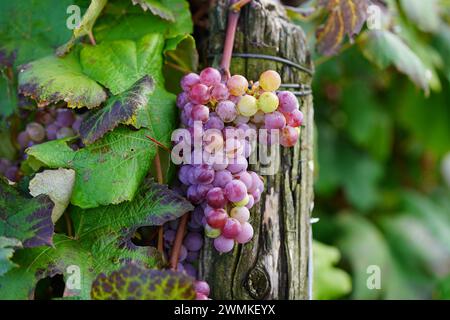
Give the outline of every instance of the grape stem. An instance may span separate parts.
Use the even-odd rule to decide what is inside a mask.
[[[163,176],[161,162],[158,147],[156,147],[156,152],[155,159],[154,159],[157,177],[157,180],[159,184],[163,184]],[[161,253],[163,253],[163,240],[164,234],[163,225],[161,225],[158,230],[157,250]]]
[[[252,0],[230,0],[230,11],[228,16],[228,20],[226,33],[223,52],[222,58],[220,66],[225,78],[227,79],[231,76],[230,71],[230,67],[235,37],[238,22],[240,14],[240,10],[247,4]]]
[[[183,239],[189,215],[189,213],[185,213],[181,218],[178,226],[174,243],[170,260],[170,265],[172,270],[177,270],[178,263],[180,251]]]

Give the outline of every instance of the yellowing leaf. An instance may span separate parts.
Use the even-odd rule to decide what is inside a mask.
[[[52,211],[52,220],[54,224],[62,215],[69,204],[75,181],[75,171],[71,169],[63,169],[62,168],[55,170],[46,170],[41,173],[38,173],[30,182],[29,186],[30,194],[35,197],[42,194],[48,195],[55,205]]]

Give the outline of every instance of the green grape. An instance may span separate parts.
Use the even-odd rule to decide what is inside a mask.
[[[263,111],[265,113],[269,113],[273,112],[278,108],[279,102],[277,95],[272,92],[264,92],[259,96],[258,101],[258,105],[259,109]]]
[[[258,107],[256,98],[252,96],[248,95],[244,95],[239,101],[237,106],[238,108],[239,113],[244,116],[249,117],[253,116],[258,111]]]

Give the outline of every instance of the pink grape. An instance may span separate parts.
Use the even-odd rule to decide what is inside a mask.
[[[244,95],[248,88],[248,82],[246,78],[240,75],[233,75],[227,82],[227,86],[229,90],[230,93],[235,96],[240,96]]]
[[[226,185],[224,191],[225,189],[225,195],[229,201],[234,202],[238,202],[244,199],[247,193],[247,189],[244,183],[238,180],[233,180]]]
[[[199,104],[194,106],[193,105],[191,112],[191,118],[195,121],[200,121],[204,123],[208,121],[209,117],[209,108],[204,105]]]
[[[287,113],[284,113],[284,115],[286,119],[287,125],[293,127],[299,127],[302,125],[303,119],[303,114],[300,110],[296,109],[291,112]]]
[[[231,251],[233,249],[234,245],[234,241],[235,240],[226,238],[222,235],[213,240],[214,246],[216,250],[222,253],[226,253]]]
[[[200,281],[198,280],[194,282],[194,290],[199,293],[200,293],[206,296],[209,296],[210,292],[210,288],[207,282],[203,281]]]
[[[236,107],[234,103],[228,100],[224,101],[222,101],[218,104],[216,108],[216,112],[222,121],[226,123],[235,120],[237,113]]]
[[[189,73],[182,78],[180,84],[181,86],[184,91],[189,91],[191,88],[192,87],[200,82],[200,76],[194,73]]]
[[[286,124],[286,120],[283,114],[277,111],[274,111],[276,112],[266,114],[265,117],[265,128],[270,130],[271,129],[280,129],[284,128]]]
[[[249,220],[250,214],[249,209],[245,207],[236,207],[232,209],[231,208],[230,215],[231,217],[237,220],[241,223],[247,222]]]
[[[204,84],[208,86],[212,86],[220,83],[221,79],[221,75],[219,71],[217,69],[210,67],[203,69],[200,73],[200,81]]]
[[[251,224],[247,222],[245,222],[241,224],[241,230],[239,234],[235,237],[235,239],[238,243],[243,244],[248,242],[253,238],[254,232],[253,228]]]
[[[288,126],[284,128],[283,128],[281,133],[280,140],[280,144],[285,147],[290,147],[294,146],[297,142],[299,138],[299,131],[295,128]]]
[[[225,210],[223,209],[214,209],[205,214],[208,225],[216,229],[222,229],[226,222],[228,218],[228,216]]]
[[[240,172],[235,175],[234,174],[234,178],[239,180],[243,182],[246,185],[247,189],[251,188],[251,187],[253,183],[253,179],[250,173],[246,171],[241,171],[243,172]]]
[[[213,188],[212,184],[199,184],[201,185],[197,185],[197,192],[199,196],[203,199],[204,199],[209,191],[210,190]]]
[[[190,89],[189,94],[189,98],[193,104],[206,104],[210,98],[209,91],[208,87],[205,85],[200,83],[195,85]]]
[[[211,97],[218,101],[220,101],[228,99],[229,95],[229,93],[228,89],[226,85],[222,83],[221,83],[214,85],[214,86],[211,92]]]
[[[244,206],[249,209],[250,209],[254,206],[255,202],[253,195],[250,194],[248,195],[249,199],[248,203]]]
[[[299,109],[299,105],[298,101],[296,97],[292,92],[288,91],[282,91],[278,93],[279,104],[278,108],[280,112],[287,113],[291,112],[297,109]]]
[[[227,167],[227,171],[228,169],[231,173],[236,174],[246,170],[248,166],[248,162],[244,156],[238,156],[238,157],[230,161],[230,163]]]
[[[208,297],[203,294],[199,293],[196,293],[196,299],[194,300],[209,300]]]
[[[208,205],[214,208],[221,208],[225,207],[228,201],[227,200],[222,189],[218,187],[214,187],[207,192],[206,198]]]

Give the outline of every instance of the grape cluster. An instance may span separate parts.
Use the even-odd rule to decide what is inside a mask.
[[[253,228],[249,221],[251,208],[259,201],[264,187],[263,179],[254,172],[248,170],[248,159],[253,151],[253,143],[256,136],[246,133],[260,129],[267,129],[272,133],[279,130],[280,144],[286,147],[294,146],[299,138],[299,129],[304,117],[300,110],[297,98],[289,91],[276,92],[282,83],[279,73],[270,70],[262,73],[258,82],[249,84],[246,78],[240,75],[235,75],[223,82],[220,71],[209,67],[197,74],[189,73],[180,81],[183,92],[178,95],[177,105],[181,110],[181,123],[190,135],[177,140],[176,144],[182,143],[189,146],[191,162],[182,165],[177,175],[184,188],[185,195],[196,206],[191,223],[203,225],[206,236],[214,239],[213,243],[216,250],[222,253],[231,251],[236,243],[245,244],[253,238]],[[270,133],[267,139],[273,143]],[[196,163],[195,158],[201,158]]]
[[[33,121],[27,123],[23,131],[19,132],[15,140],[17,148],[19,149],[19,159],[14,161],[6,159],[0,158],[0,173],[11,181],[15,182],[19,181],[21,176],[20,169],[20,162],[26,159],[25,149],[34,145],[42,143],[47,141],[64,138],[77,135],[83,118],[72,110],[64,108],[49,107],[44,109],[40,109],[31,115]],[[83,146],[81,141],[76,141],[71,146],[74,150]],[[30,115],[23,109],[24,117],[23,121],[29,121]]]

